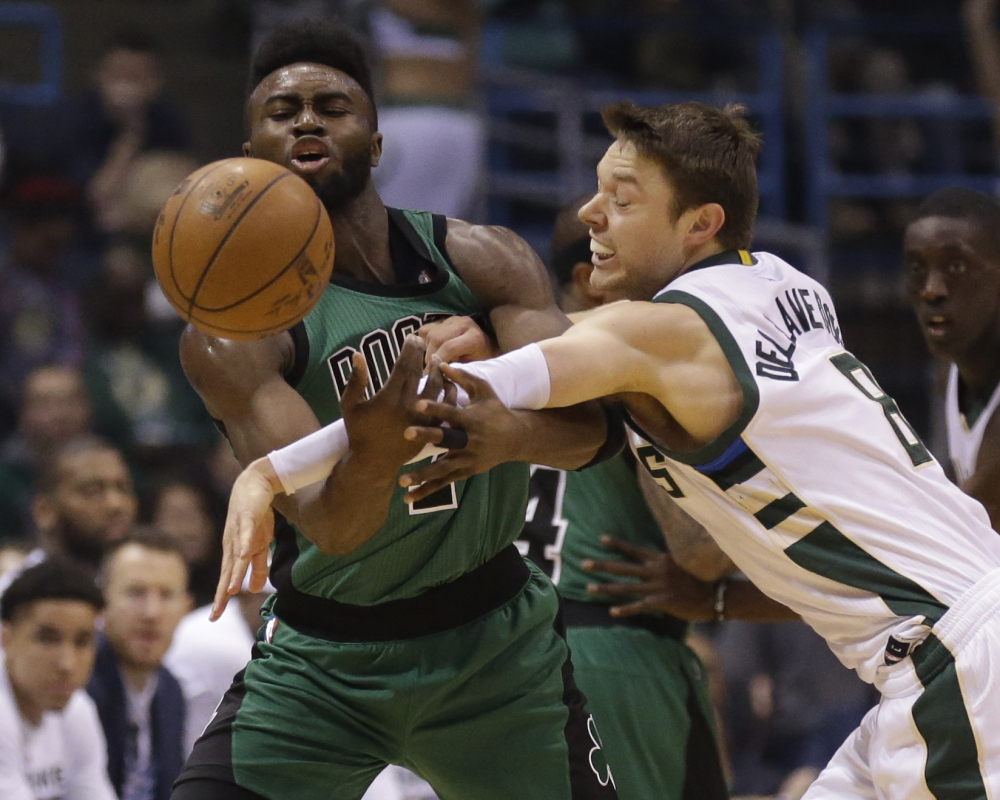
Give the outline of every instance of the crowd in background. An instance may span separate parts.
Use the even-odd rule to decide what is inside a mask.
[[[245,594],[216,628],[208,628],[207,609],[218,575],[226,500],[239,466],[182,373],[177,348],[182,325],[153,282],[148,242],[160,206],[182,177],[199,165],[196,120],[186,119],[172,102],[158,44],[148,31],[123,31],[109,37],[88,92],[64,98],[48,115],[0,114],[4,144],[0,238],[0,571],[9,577],[47,555],[67,558],[101,579],[107,607],[91,687],[107,739],[109,780],[122,798],[162,797],[163,776],[180,763],[232,675],[248,657],[261,597]],[[597,0],[500,0],[456,2],[389,0],[258,0],[252,3],[216,2],[216,17],[228,22],[221,45],[244,53],[272,25],[293,17],[335,13],[355,25],[380,58],[379,122],[388,146],[374,179],[387,204],[480,218],[487,130],[473,108],[480,25],[490,17],[522,22],[507,54],[510,66],[568,75],[608,88],[739,89],[752,79],[749,54],[725,44],[696,45],[664,30],[596,30],[573,20],[616,15],[621,4]],[[720,702],[737,793],[774,794],[793,772],[821,767],[874,698],[803,625],[727,623],[707,631],[719,654]],[[979,90],[1000,101],[1000,51],[995,32],[996,0],[969,0],[964,7],[971,47],[943,50],[848,39],[830,55],[835,85],[879,96],[921,89],[946,94]],[[994,138],[988,124],[963,132],[961,150],[942,144],[957,140],[938,123],[901,119],[848,120],[830,127],[831,153],[840,169],[896,174],[947,164],[976,175],[996,172]],[[636,15],[693,15],[704,20],[769,19],[786,37],[790,62],[801,61],[802,31],[821,14],[849,20],[870,12],[956,14],[954,2],[823,0],[647,0],[626,5]],[[831,236],[841,242],[897,242],[912,202],[843,200],[831,207]],[[122,786],[126,759],[138,740],[145,741],[148,786]],[[792,136],[787,169],[793,218],[804,167]],[[131,714],[145,692],[160,713],[144,740]],[[802,86],[788,87],[789,127],[799,125]],[[168,710],[184,706],[187,720]]]

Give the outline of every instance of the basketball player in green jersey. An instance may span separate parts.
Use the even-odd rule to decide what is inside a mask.
[[[423,419],[414,409],[424,347],[413,333],[428,321],[455,314],[480,317],[505,351],[564,330],[569,323],[555,305],[544,267],[526,244],[507,230],[479,227],[422,213],[385,209],[369,178],[382,150],[369,74],[360,45],[344,29],[312,22],[274,32],[253,58],[247,116],[250,135],[244,153],[282,164],[311,183],[330,212],[336,236],[335,274],[316,308],[293,331],[251,343],[229,343],[189,329],[182,340],[182,359],[189,377],[245,464],[343,417],[350,435],[350,450],[324,482],[279,501],[271,575],[277,591],[253,658],[223,700],[175,785],[173,800],[355,800],[388,762],[404,765],[429,781],[443,800],[569,800],[616,797],[595,725],[574,682],[568,648],[558,631],[556,590],[512,545],[524,522],[528,465],[513,462],[438,492],[419,504],[405,504],[397,484],[399,473],[421,450],[402,438],[405,427]],[[614,450],[601,407],[585,406],[547,418],[515,460],[575,469]]]

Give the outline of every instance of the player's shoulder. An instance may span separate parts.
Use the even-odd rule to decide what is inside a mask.
[[[450,217],[447,221],[446,249],[459,275],[486,308],[512,304],[518,304],[534,307],[555,304],[552,288],[544,263],[528,242],[512,230],[501,226],[476,224]]]

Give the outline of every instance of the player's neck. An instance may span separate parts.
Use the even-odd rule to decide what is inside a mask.
[[[388,219],[384,204],[370,181],[365,189],[345,207],[330,214],[335,236],[335,252],[334,273],[363,281],[390,284],[396,282],[389,248]]]
[[[145,666],[128,663],[124,660],[120,660],[119,665],[122,677],[129,690],[134,694],[139,694],[144,690],[159,668],[158,666],[150,668]]]
[[[1000,332],[991,332],[989,336],[970,348],[955,361],[962,384],[975,395],[990,394],[1000,378]]]
[[[682,267],[674,276],[674,278],[678,277],[692,267],[704,260],[712,257],[726,251],[726,248],[714,238],[691,251],[686,258]]]

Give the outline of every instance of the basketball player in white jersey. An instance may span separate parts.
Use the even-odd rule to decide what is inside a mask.
[[[759,141],[737,112],[687,102],[655,109],[620,103],[603,111],[615,140],[598,167],[598,193],[579,213],[591,230],[595,288],[622,293],[636,301],[601,307],[561,336],[476,364],[441,369],[471,396],[467,409],[421,399],[417,408],[451,425],[452,429],[409,427],[406,437],[454,449],[428,466],[400,477],[414,500],[446,483],[509,458],[523,432],[509,408],[554,408],[612,394],[624,400],[631,420],[633,445],[652,446],[656,454],[641,462],[679,505],[706,528],[741,570],[770,596],[794,610],[823,637],[842,662],[881,690],[884,698],[851,735],[805,796],[809,800],[996,799],[1000,795],[1000,693],[995,690],[1000,652],[1000,543],[982,506],[952,484],[863,364],[844,349],[833,305],[825,288],[771,254],[747,252],[757,203],[755,167]],[[268,522],[245,507],[235,515],[241,532],[240,569],[268,542]]]
[[[960,486],[985,506],[995,529],[1000,525],[1000,415],[995,413],[1000,401],[1000,201],[993,197],[963,188],[948,188],[931,195],[919,207],[916,219],[908,226],[904,239],[904,268],[907,274],[908,292],[931,354],[950,364],[945,409],[949,454]]]

